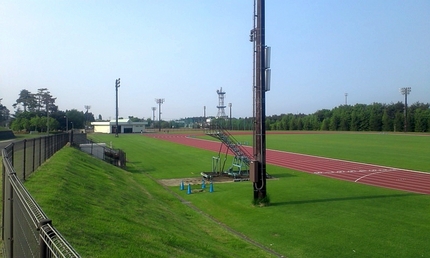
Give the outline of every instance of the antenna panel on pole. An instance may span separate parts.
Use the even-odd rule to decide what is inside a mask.
[[[265,72],[265,89],[266,93],[268,91],[270,91],[271,74],[271,69],[266,69]]]
[[[271,47],[267,46],[265,48],[265,67],[266,69],[270,68]]]

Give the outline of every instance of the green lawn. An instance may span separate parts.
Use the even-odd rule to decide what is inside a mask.
[[[387,254],[402,253],[406,242],[411,246],[422,245],[414,250],[428,253],[429,249],[423,250],[426,239],[430,236],[428,232],[430,205],[428,196],[418,195],[368,186],[315,176],[290,170],[269,166],[268,170],[280,179],[267,182],[273,206],[266,208],[257,208],[251,206],[252,186],[248,183],[225,184],[216,186],[216,197],[200,194],[190,196],[182,192],[185,197],[213,216],[256,239],[260,239],[269,246],[278,240],[275,250],[293,257],[322,256],[321,252],[315,253],[307,249],[320,250],[329,257],[338,256],[330,250],[344,250],[341,255],[349,255],[341,246],[351,246],[340,240],[352,241],[360,251],[367,250],[367,254],[377,254],[382,251],[381,257]],[[140,145],[140,138],[126,135],[117,140],[116,146],[131,150],[127,155],[131,159],[145,146],[158,146],[159,149],[163,149],[161,157],[178,161],[173,163],[165,160],[155,166],[166,168],[168,174],[158,170],[150,170],[149,172],[162,178],[187,177],[195,171],[201,171],[210,166],[210,159],[213,153],[154,139],[144,139]],[[336,141],[336,136],[341,137],[343,145],[350,146],[359,140],[363,146],[366,136],[370,136],[369,143],[375,141],[373,137],[388,135],[349,135],[352,139],[345,144],[344,134],[334,135],[293,135],[296,140],[296,146],[301,146],[309,150],[316,147],[315,142],[320,142],[319,147],[328,149],[326,145]],[[268,146],[272,142],[281,143],[282,139],[289,139],[290,135],[269,135]],[[285,234],[276,233],[271,234],[252,233],[263,231],[271,227],[275,231],[281,231]],[[309,238],[309,233],[306,227],[314,234],[319,231],[321,235]],[[293,245],[285,244],[285,235],[291,239]],[[258,229],[249,227],[259,220]],[[400,136],[399,144],[404,145],[404,137]],[[384,246],[387,241],[398,247]],[[373,234],[375,238],[370,242],[367,238]],[[157,156],[154,152],[148,151],[151,157]],[[261,220],[255,217],[257,209]],[[291,225],[287,221],[297,226],[290,229]],[[426,163],[425,159],[415,163]],[[194,163],[196,170],[190,170]],[[406,248],[405,253],[413,250]],[[405,236],[401,236],[405,232],[409,233]],[[348,235],[351,239],[343,239]],[[155,163],[158,158],[149,163]],[[410,233],[416,231],[422,234]],[[202,157],[198,159],[198,152]],[[290,252],[298,248],[297,252]],[[351,255],[355,254],[351,248]],[[322,216],[313,216],[318,213]],[[410,242],[405,240],[410,237]],[[129,144],[132,138],[133,144]],[[365,147],[362,152],[369,148]],[[410,223],[417,226],[412,227]]]
[[[430,172],[430,162],[427,161],[430,156],[430,134],[425,135],[415,134],[363,133],[308,133],[304,134],[268,134],[266,138],[268,149],[273,149],[313,155],[367,163],[421,171]],[[252,143],[252,135],[233,135],[237,140]]]
[[[215,184],[213,194],[206,191],[189,195],[175,186],[168,191],[151,179],[176,178],[198,176],[201,171],[210,171],[212,152],[198,149],[138,135],[121,135],[117,139],[112,135],[96,134],[91,137],[102,142],[113,143],[114,147],[124,149],[128,155],[127,172],[114,168],[81,154],[63,150],[52,158],[26,185],[58,228],[84,257],[122,257],[126,256],[191,257],[252,257],[269,256],[269,254],[237,238],[186,205],[176,195],[181,197],[205,213],[251,239],[288,257],[428,257],[430,253],[428,242],[430,235],[430,196],[380,188],[332,179],[268,165],[268,171],[278,179],[267,181],[267,188],[272,204],[267,207],[256,207],[251,204],[253,194],[251,182]],[[392,137],[391,141],[404,146],[403,137],[397,138],[393,135],[370,135],[354,136],[350,141],[341,134],[325,135],[268,135],[268,148],[301,149],[314,152],[322,149],[325,154],[336,155],[346,152],[338,150],[343,146],[348,146],[359,154],[380,146],[376,143],[369,148],[364,143],[366,136],[373,142],[379,137]],[[57,183],[47,187],[48,178]],[[354,160],[354,152],[349,152],[350,156],[346,159]],[[364,154],[357,159],[366,163]],[[418,144],[411,151],[422,148]],[[424,159],[415,164],[426,163]],[[341,143],[336,144],[336,135]],[[395,143],[391,143],[393,148],[398,148]],[[332,143],[339,147],[330,147]]]
[[[25,184],[30,192],[57,228],[83,257],[242,257],[272,257],[266,252],[237,237],[199,213],[185,205],[169,192],[136,168],[132,173],[119,169],[70,147],[65,147],[45,163]]]

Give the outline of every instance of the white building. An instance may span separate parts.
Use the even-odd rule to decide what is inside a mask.
[[[145,132],[145,125],[147,125],[147,122],[133,122],[129,120],[131,119],[118,119],[118,133],[138,133]],[[94,128],[94,133],[115,133],[116,124],[116,120],[110,120],[112,121],[96,122],[91,122],[91,126],[92,124]]]

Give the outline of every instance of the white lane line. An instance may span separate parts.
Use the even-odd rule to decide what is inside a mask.
[[[321,172],[323,171],[313,172],[315,174],[323,174],[321,175],[328,174],[334,174],[353,173],[378,173],[385,172],[396,171],[399,169],[390,169],[386,168],[388,169],[368,169],[350,170],[345,170],[329,171]]]

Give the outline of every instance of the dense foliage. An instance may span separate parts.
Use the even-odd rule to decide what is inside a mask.
[[[283,114],[279,116],[271,116],[266,118],[266,130],[319,130],[342,131],[399,131],[420,132],[430,132],[430,105],[417,102],[408,107],[406,119],[404,113],[404,104],[399,102],[389,104],[374,103],[370,105],[360,104],[352,105],[343,105],[330,110],[326,109],[320,110],[311,115],[297,114]]]
[[[332,110],[326,109],[319,110],[312,114],[286,114],[266,116],[266,130],[312,130],[335,131],[397,131],[420,132],[430,132],[430,104],[425,104],[417,102],[407,107],[407,116],[405,120],[404,103],[398,102],[389,104],[375,103],[368,105],[364,104],[348,105],[343,105],[336,107]],[[232,130],[251,130],[253,126],[253,118],[227,118],[225,119],[212,119],[212,124],[218,124],[225,128]]]
[[[401,102],[387,104],[377,103],[369,104],[341,105],[330,110],[326,109],[319,110],[312,114],[285,114],[266,116],[266,130],[312,130],[335,131],[396,131],[419,132],[430,132],[430,104],[417,102],[407,107],[405,116],[405,105]],[[0,125],[9,124],[13,131],[29,131],[36,130],[40,131],[53,130],[62,130],[74,128],[83,128],[91,122],[95,121],[93,113],[79,111],[75,109],[67,111],[60,111],[54,103],[56,99],[52,97],[47,89],[39,89],[37,94],[33,94],[27,90],[22,90],[14,105],[15,113],[12,123],[7,123],[9,119],[9,110],[0,103]],[[231,130],[253,130],[254,122],[253,117],[236,118],[192,117],[188,117],[179,120],[165,121],[154,121],[150,118],[146,119],[149,128],[161,128],[165,129],[178,128],[206,128],[210,125],[217,124]],[[140,118],[129,116],[130,120],[134,122],[146,121]],[[99,114],[99,120],[103,119]]]
[[[75,109],[63,111],[59,110],[55,103],[56,98],[54,98],[46,88],[38,89],[38,92],[34,94],[25,89],[21,90],[18,98],[13,106],[15,109],[15,114],[10,118],[8,109],[0,104],[0,123],[6,125],[14,131],[36,131],[40,132],[53,131],[63,131],[75,128],[83,128],[89,123],[94,121],[94,117],[92,113],[79,111]]]
[[[10,112],[4,105],[0,104],[0,126],[6,126],[7,124],[8,119],[9,121],[9,112]]]

